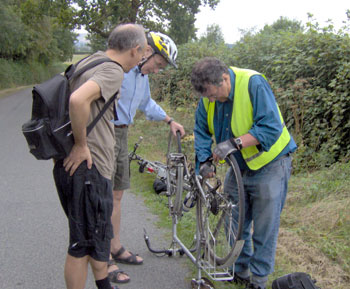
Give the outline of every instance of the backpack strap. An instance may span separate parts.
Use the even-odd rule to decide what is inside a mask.
[[[89,134],[93,128],[103,115],[111,104],[116,98],[119,91],[119,89],[105,104],[102,109],[96,117],[89,125],[87,128],[87,135],[89,135]]]

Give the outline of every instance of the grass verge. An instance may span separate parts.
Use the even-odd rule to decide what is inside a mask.
[[[0,75],[0,89],[5,90],[12,89],[16,89],[20,86],[32,85],[37,83],[41,83],[56,74],[64,71],[69,64],[75,63],[89,54],[74,54],[72,60],[62,63],[53,63],[49,65],[45,65],[40,63],[33,62],[13,61],[0,58],[0,64],[1,68]],[[1,94],[7,93],[7,91],[3,91]]]
[[[27,86],[23,86],[12,88],[11,88],[0,90],[0,98],[16,93],[18,91],[24,90],[25,89],[33,87],[31,86],[33,85],[29,85]]]

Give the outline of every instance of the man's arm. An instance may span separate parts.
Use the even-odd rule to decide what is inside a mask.
[[[148,120],[157,121],[162,120],[171,126],[170,127],[170,128],[175,137],[176,135],[176,131],[180,131],[181,137],[185,136],[185,131],[182,125],[174,121],[171,117],[167,115],[163,109],[151,98],[150,93],[149,86],[147,86],[147,88],[144,93],[143,98],[138,108],[139,109],[143,112]]]
[[[203,104],[203,100],[200,100],[197,107],[195,114],[194,138],[194,145],[196,157],[196,173],[199,173],[199,168],[200,164],[205,162],[212,156],[211,147],[213,142],[212,137],[209,131],[208,127],[207,118],[207,114]]]
[[[95,81],[89,80],[72,93],[70,97],[69,107],[69,111],[73,135],[74,137],[75,143],[68,157],[64,159],[64,163],[63,164],[67,173],[69,170],[71,177],[75,171],[78,167],[83,161],[87,160],[87,164],[89,169],[91,168],[92,164],[92,159],[90,151],[87,145],[86,127],[87,125],[90,113],[90,107],[91,103],[101,97],[99,85]]]

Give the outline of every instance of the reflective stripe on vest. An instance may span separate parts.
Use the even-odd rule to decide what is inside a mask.
[[[237,137],[246,134],[251,128],[253,124],[253,109],[250,98],[248,89],[250,77],[259,73],[251,70],[241,69],[234,67],[230,67],[236,76],[235,81],[234,95],[233,108],[231,120],[231,126],[233,135]],[[252,170],[257,170],[272,161],[286,146],[290,140],[290,135],[284,123],[284,121],[277,103],[276,103],[283,128],[282,132],[278,140],[273,144],[268,152],[261,151],[255,146],[246,147],[241,150],[242,155],[248,167]],[[203,103],[207,113],[208,128],[210,133],[215,136],[214,127],[214,120],[215,102],[210,102],[208,98],[203,98]]]

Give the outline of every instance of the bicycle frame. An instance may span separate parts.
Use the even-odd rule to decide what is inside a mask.
[[[166,165],[160,162],[155,161],[155,162],[150,161],[143,158],[136,154],[136,151],[141,143],[144,137],[140,136],[139,141],[135,143],[133,151],[129,153],[128,158],[129,156],[129,163],[136,160],[139,166],[139,172],[142,173],[146,170],[150,173],[156,173],[159,178],[164,179],[166,178]]]
[[[215,234],[212,232],[208,221],[206,228],[200,228],[198,219],[200,207],[198,203],[196,207],[197,212],[196,231],[194,238],[195,248],[187,248],[180,239],[177,233],[177,226],[184,212],[182,208],[183,200],[182,196],[184,191],[191,192],[195,196],[196,202],[203,201],[208,213],[211,205],[210,200],[210,194],[216,194],[216,191],[221,184],[217,187],[213,187],[204,179],[200,175],[196,175],[194,169],[189,169],[189,165],[187,161],[186,155],[180,152],[174,153],[169,152],[170,148],[171,136],[169,136],[169,140],[167,158],[167,164],[145,160],[136,154],[136,151],[142,138],[135,144],[134,149],[129,155],[129,161],[137,160],[140,167],[139,171],[143,172],[145,167],[150,172],[156,173],[161,179],[166,180],[167,186],[167,190],[165,194],[168,198],[169,213],[172,218],[172,238],[171,245],[169,249],[156,250],[151,247],[150,240],[144,228],[144,237],[147,247],[152,253],[159,254],[164,254],[169,256],[186,255],[198,269],[197,274],[197,278],[192,280],[193,284],[201,289],[203,284],[202,270],[213,280],[218,281],[223,281],[232,280],[234,273],[231,266],[238,257],[242,249],[244,241],[239,239],[235,244],[232,255],[224,265],[217,266],[215,261],[208,252],[213,250],[215,255],[215,245],[207,241],[209,234],[211,240],[215,240]],[[204,192],[203,185],[204,182],[210,188],[209,192]],[[173,177],[177,175],[182,177]],[[208,216],[203,217],[208,219]]]

